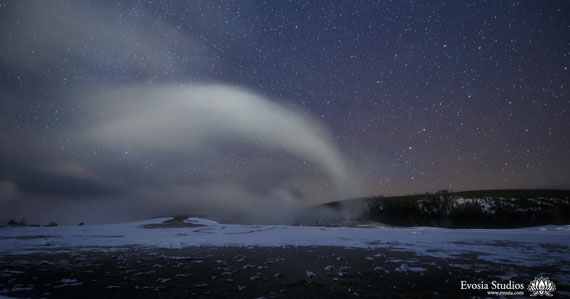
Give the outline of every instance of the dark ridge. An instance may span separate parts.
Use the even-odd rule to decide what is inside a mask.
[[[455,192],[444,190],[433,193],[400,196],[360,198],[328,203],[324,205],[334,209],[341,209],[347,206],[361,208],[361,213],[351,221],[371,221],[400,226],[430,226],[452,228],[511,228],[547,225],[563,225],[570,224],[570,190],[545,190],[506,189],[504,190],[478,190]]]

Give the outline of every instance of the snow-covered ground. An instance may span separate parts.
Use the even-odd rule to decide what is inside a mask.
[[[60,252],[79,247],[83,250],[112,250],[124,246],[138,246],[168,248],[181,248],[195,246],[233,246],[244,247],[257,246],[272,247],[295,246],[333,246],[363,248],[388,248],[395,251],[411,251],[421,255],[440,257],[455,257],[466,253],[473,254],[486,261],[522,264],[527,266],[564,263],[570,260],[570,226],[547,226],[517,229],[447,229],[423,227],[405,228],[383,227],[375,228],[323,227],[287,226],[281,225],[241,225],[221,224],[201,218],[188,218],[185,222],[203,226],[174,228],[143,228],[144,225],[161,223],[171,218],[163,218],[138,222],[107,225],[44,227],[8,227],[0,228],[0,254],[19,254]]]

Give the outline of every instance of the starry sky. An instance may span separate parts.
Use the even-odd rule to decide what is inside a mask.
[[[3,218],[26,217],[43,220],[43,216],[92,213],[107,222],[119,219],[129,210],[129,217],[147,216],[150,210],[165,213],[185,207],[195,210],[197,206],[243,212],[254,206],[281,211],[292,202],[319,203],[348,197],[432,192],[440,189],[463,190],[509,188],[570,188],[570,21],[570,1],[215,1],[0,1],[0,193]],[[281,204],[264,206],[267,201]]]

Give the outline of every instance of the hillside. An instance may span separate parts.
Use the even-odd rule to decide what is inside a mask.
[[[358,218],[352,220],[381,222],[385,224],[401,226],[432,226],[452,228],[506,228],[551,225],[570,224],[570,190],[522,190],[487,190],[456,192],[449,192],[444,190],[434,194],[423,194],[403,196],[362,198],[330,203],[325,205],[337,209],[348,206],[352,209],[360,208],[362,212]]]

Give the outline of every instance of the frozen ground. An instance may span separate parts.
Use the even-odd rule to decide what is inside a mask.
[[[492,261],[506,261],[531,265],[547,264],[559,261],[570,256],[570,226],[548,226],[518,229],[445,229],[425,227],[407,228],[396,228],[392,227],[368,228],[329,227],[238,225],[221,224],[201,218],[188,218],[184,222],[192,225],[185,227],[169,227],[143,228],[150,225],[164,222],[170,218],[163,218],[139,222],[108,225],[48,227],[8,227],[0,229],[0,252],[14,254],[26,254],[59,248],[64,249],[70,247],[94,248],[101,251],[101,245],[109,248],[134,245],[167,248],[182,248],[192,246],[224,246],[241,247],[256,246],[271,247],[294,246],[333,246],[359,248],[389,248],[393,250],[413,251],[419,254],[440,257],[456,256],[468,252],[478,252],[481,259]]]
[[[511,280],[526,284],[536,276],[547,276],[557,284],[558,295],[569,295],[570,263],[570,226],[551,226],[500,230],[478,229],[400,228],[388,227],[368,228],[230,225],[197,218],[176,221],[166,218],[140,222],[108,225],[47,227],[0,227],[0,295],[17,296],[48,296],[65,297],[84,296],[87,289],[92,296],[174,296],[182,294],[209,297],[239,295],[246,297],[278,297],[288,293],[297,296],[322,295],[323,290],[332,295],[370,297],[390,294],[395,296],[420,292],[424,295],[446,294],[456,296],[487,296],[485,292],[459,291],[459,280],[474,282],[497,280],[507,282]],[[106,272],[118,276],[110,280],[95,278]]]

